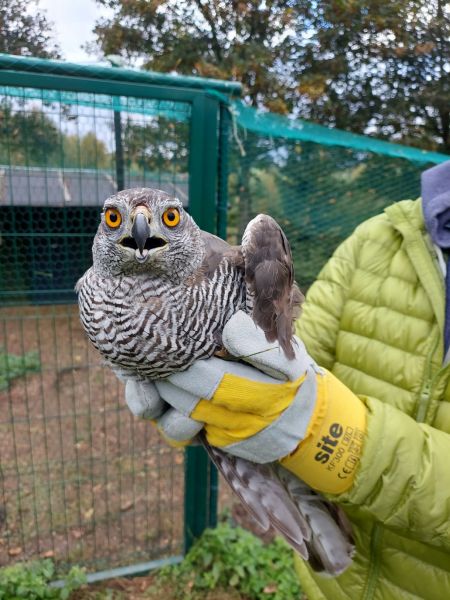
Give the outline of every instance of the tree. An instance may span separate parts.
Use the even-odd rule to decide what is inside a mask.
[[[192,2],[185,0],[96,0],[100,4],[115,10],[114,17],[101,19],[95,28],[99,46],[105,54],[121,54],[132,60],[137,57],[144,58],[144,68],[164,72],[176,71],[182,74],[190,74],[239,81],[244,84],[248,101],[253,106],[263,105],[278,112],[287,113],[294,107],[289,103],[291,82],[280,76],[289,60],[295,32],[291,25],[294,14],[295,0],[246,0],[196,0]]]
[[[253,106],[263,106],[275,112],[288,113],[328,125],[450,153],[450,98],[448,77],[450,72],[450,5],[441,0],[308,0],[150,0],[96,0],[114,10],[114,15],[97,23],[95,30],[101,51],[122,54],[130,60],[143,59],[144,68],[160,71],[199,75],[241,81],[244,86],[246,99]]]
[[[303,30],[298,32],[306,41],[299,51],[296,72],[301,103],[302,115],[315,121],[358,132],[367,133],[408,144],[450,152],[450,86],[448,81],[450,69],[450,5],[440,0],[351,0],[321,0],[313,3],[304,0],[298,5],[308,26],[308,36]]]
[[[59,136],[59,131],[52,120],[41,111],[36,108],[26,111],[3,102],[0,106],[0,163],[5,165],[10,164],[24,166],[52,166],[57,160]]]
[[[108,152],[105,143],[96,137],[95,133],[91,131],[81,137],[73,134],[63,136],[62,140],[63,150],[64,166],[85,169],[106,169],[111,166],[112,158]]]
[[[145,124],[137,122],[130,118],[125,121],[123,131],[124,149],[127,167],[131,171],[138,171],[157,174],[162,173],[188,172],[188,123],[176,123],[161,115],[148,120]]]
[[[33,13],[29,12],[30,0],[0,0],[0,52],[25,56],[35,56],[45,58],[59,58],[59,49],[52,39],[53,35],[51,27],[44,14],[37,10]]]

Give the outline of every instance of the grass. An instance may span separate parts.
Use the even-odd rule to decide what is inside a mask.
[[[0,347],[0,390],[6,390],[9,386],[12,380],[23,376],[29,373],[38,372],[40,369],[40,361],[38,353],[34,351],[26,352],[21,355],[6,353]]]

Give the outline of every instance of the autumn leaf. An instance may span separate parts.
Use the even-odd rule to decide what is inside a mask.
[[[131,501],[127,501],[122,504],[121,503],[120,510],[123,512],[125,512],[129,510],[134,506],[134,502],[130,500]]]

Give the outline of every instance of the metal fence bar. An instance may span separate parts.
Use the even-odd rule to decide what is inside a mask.
[[[217,217],[217,234],[225,240],[227,233],[228,192],[229,156],[229,141],[231,118],[229,107],[221,104],[220,109],[219,147],[219,153],[218,192]]]
[[[37,73],[87,78],[102,80],[114,80],[126,84],[138,82],[148,86],[190,89],[203,91],[212,89],[225,94],[239,97],[242,90],[241,83],[206,78],[186,76],[176,76],[147,71],[119,68],[115,68],[113,75],[111,67],[80,65],[75,63],[56,61],[31,57],[22,57],[0,53],[0,70],[22,71],[29,74]]]
[[[189,205],[192,216],[201,228],[216,234],[217,222],[217,208],[218,142],[219,115],[220,105],[217,99],[205,96],[196,98],[193,103],[190,137],[190,194]],[[206,527],[214,526],[217,520],[217,472],[202,447],[187,448],[185,468],[185,523],[184,534],[185,552],[189,549],[194,541],[199,537]]]
[[[167,566],[179,564],[183,559],[183,555],[175,556],[165,559],[160,559],[151,561],[144,563],[139,563],[126,567],[121,567],[92,573],[87,575],[86,580],[90,584],[115,578],[142,575],[151,571],[157,569]],[[51,588],[61,588],[65,586],[65,580],[57,580],[49,584]]]

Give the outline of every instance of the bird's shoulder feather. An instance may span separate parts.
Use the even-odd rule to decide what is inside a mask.
[[[224,240],[208,232],[202,231],[201,236],[204,246],[204,253],[203,260],[200,266],[189,278],[189,284],[201,284],[206,281],[213,279],[216,275],[219,268],[226,262],[229,268],[244,271],[244,262],[240,246],[233,246],[229,244]]]

